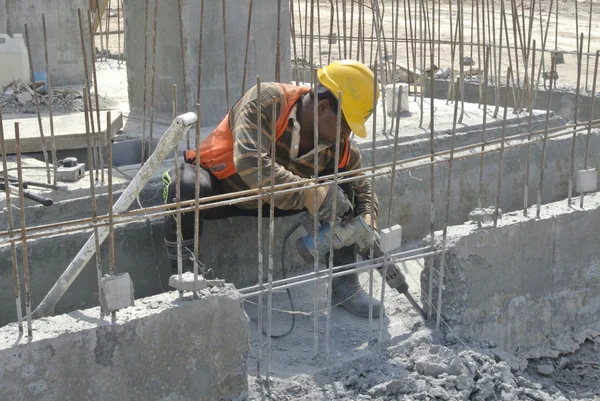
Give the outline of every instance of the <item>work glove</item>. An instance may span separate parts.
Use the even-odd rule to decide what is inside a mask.
[[[379,247],[380,241],[380,236],[377,230],[373,230],[373,236],[370,232],[366,232],[362,235],[355,237],[355,252],[365,259],[370,259],[370,250],[372,245],[375,244],[375,247]]]
[[[336,217],[343,218],[348,217],[352,218],[352,205],[345,193],[338,185],[330,185],[326,195],[318,210],[319,216],[318,214],[319,220],[328,222],[332,220],[333,215],[334,204],[336,205]],[[335,193],[337,190],[337,198],[334,203]]]

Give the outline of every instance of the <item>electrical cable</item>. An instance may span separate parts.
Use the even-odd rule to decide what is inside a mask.
[[[282,275],[285,280],[287,277],[285,270],[285,250],[287,241],[292,234],[301,226],[301,222],[296,222],[286,233],[284,237],[281,249],[281,265]],[[290,306],[290,309],[292,320],[290,328],[286,332],[282,334],[276,335],[271,335],[271,339],[280,339],[285,337],[292,333],[295,327],[296,319],[294,304],[290,289],[288,287],[286,290]],[[256,318],[251,318],[252,322],[258,323]],[[269,336],[268,335],[263,328],[262,333],[265,336]],[[251,303],[253,302],[245,301]]]

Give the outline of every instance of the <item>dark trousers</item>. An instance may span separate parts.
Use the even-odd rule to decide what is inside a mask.
[[[237,216],[258,216],[257,209],[251,210],[242,209],[234,205],[227,205],[200,210],[199,234],[202,235],[203,220],[215,220]],[[191,263],[188,262],[190,254],[185,248],[193,250],[195,218],[194,210],[181,215],[181,232],[183,247],[184,270],[191,270]],[[181,163],[180,168],[180,200],[185,201],[195,199],[196,166],[188,163]],[[164,217],[164,228],[167,250],[173,271],[177,270],[177,254],[176,250],[177,230],[175,215]],[[200,192],[200,197],[209,197],[226,193],[218,178],[200,166],[199,172]],[[175,167],[173,167],[162,176],[165,184],[163,195],[166,204],[174,202],[176,197],[176,174]],[[355,262],[353,251],[349,257],[350,251],[340,252],[339,250],[334,255],[336,265]],[[287,216],[302,213],[302,210],[284,210],[275,208],[275,217]],[[340,185],[352,201],[353,200],[351,185],[348,183]],[[263,207],[263,216],[270,217],[270,205],[266,203]],[[328,175],[334,172],[329,170],[324,170],[320,175]]]

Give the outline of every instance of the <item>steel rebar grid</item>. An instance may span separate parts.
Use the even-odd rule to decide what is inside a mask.
[[[27,334],[30,339],[32,337],[31,294],[28,257],[28,251],[26,235],[26,223],[23,180],[23,170],[21,154],[20,131],[19,122],[14,123],[16,150],[17,167],[18,179],[19,209],[20,219],[21,241],[22,260],[25,285],[25,298],[27,327]]]
[[[44,48],[46,76],[46,86],[48,97],[48,104],[49,118],[51,142],[51,147],[53,171],[53,185],[57,185],[57,170],[58,164],[57,160],[56,147],[54,132],[53,105],[53,97],[51,77],[49,66],[48,46],[45,14],[42,14],[42,24]]]
[[[6,146],[4,134],[2,108],[0,105],[0,149],[2,157],[2,162],[3,180],[5,193],[8,228],[11,231],[10,238],[13,239],[14,222],[13,215],[13,210],[10,197],[11,193],[10,188],[10,183],[8,175],[8,167],[6,154]],[[13,271],[13,279],[14,283],[13,292],[15,297],[17,317],[19,332],[23,333],[22,310],[21,291],[20,287],[19,270],[16,245],[12,240],[11,242],[11,251]]]
[[[576,125],[578,121],[578,117],[579,101],[580,93],[582,58],[583,46],[584,40],[584,36],[581,32],[580,40],[578,57],[577,58],[577,63],[578,69],[577,74],[576,97],[574,115],[574,124]],[[574,129],[572,140],[571,150],[570,167],[569,173],[568,202],[569,208],[571,205],[573,190],[574,160],[575,162],[575,149],[576,133]],[[592,115],[591,111],[589,115]]]
[[[272,159],[270,173],[270,185],[271,189],[269,201],[270,205],[269,226],[268,282],[267,315],[267,352],[266,383],[269,387],[270,381],[272,350],[272,298],[273,292],[274,252],[275,224],[274,220],[275,206],[275,192],[274,188],[275,176],[276,138],[276,123],[277,99],[274,95],[272,98],[271,133],[271,151],[270,155]]]
[[[233,193],[202,198],[200,208],[202,210],[225,205],[231,205],[251,200],[257,200],[261,195],[256,195],[257,190],[246,190]],[[72,229],[65,229],[51,230],[55,227],[65,227],[88,223],[92,220],[84,218],[58,223],[54,223],[31,227],[27,227],[27,231],[50,230],[28,236],[29,239],[37,238],[60,233],[86,230],[93,228],[95,224],[89,224],[83,227],[76,227]],[[396,162],[400,166],[397,172],[447,163],[449,159],[442,159],[426,162],[421,162],[431,157],[428,153],[427,155],[406,159]],[[370,167],[339,173],[339,183],[351,182],[356,179],[349,175],[354,174],[363,174],[362,178],[378,177],[388,174],[386,170],[391,167],[391,163],[385,163],[376,167],[380,171],[374,174],[369,173]],[[328,186],[328,182],[320,182],[334,177],[330,175],[316,178],[308,178],[298,183],[286,184],[279,184],[275,186],[278,195],[296,191],[306,190],[298,187],[312,182],[316,186]],[[475,144],[456,148],[454,153],[463,152],[462,156],[455,156],[453,160],[460,160],[480,156],[482,152],[464,152],[482,146],[481,142]],[[560,131],[554,134],[549,134],[547,139],[553,139],[572,134],[573,123],[565,126],[549,128],[547,132]],[[168,209],[169,205],[159,205],[145,208],[144,212],[157,212],[146,217],[163,217],[173,213],[164,210]],[[140,209],[115,214],[119,224],[136,220],[135,216],[141,213]],[[519,142],[505,146],[505,150],[517,148],[536,142],[543,141],[543,136],[526,142]],[[534,134],[528,133],[514,135],[506,138],[506,141],[517,140],[526,136],[544,134],[536,131]],[[194,200],[181,202],[183,212],[192,211]],[[97,226],[106,226],[107,216],[100,216]],[[577,132],[588,131],[588,123],[577,129]],[[446,156],[450,151],[436,152],[436,157]],[[600,127],[600,120],[593,120],[592,128]],[[498,143],[499,139],[484,142],[487,146]],[[10,236],[10,231],[1,231],[0,237],[6,237]],[[495,148],[491,148],[482,153],[487,154],[499,151]],[[405,165],[420,162],[420,165]],[[9,242],[4,240],[0,244]],[[21,240],[14,239],[15,243]]]
[[[331,232],[334,234],[336,225],[337,215],[338,184],[339,161],[341,133],[342,109],[343,96],[340,90],[337,97],[337,114],[336,129],[336,140],[334,162],[334,174],[332,186],[329,190],[335,191],[333,193],[331,224]],[[334,251],[334,241],[330,241],[328,279],[327,301],[326,316],[325,343],[325,354],[326,360],[330,360],[330,350],[329,346],[331,325],[332,295],[333,279]]]
[[[88,101],[90,96],[88,87],[83,87],[83,93],[84,113],[87,144],[88,165],[91,166],[92,158],[92,143],[94,142],[93,135],[90,130],[90,117],[88,107]],[[97,277],[99,291],[98,291],[100,303],[102,305],[102,292],[101,281],[103,274],[100,252],[100,244],[98,238],[98,228],[96,225],[93,229],[95,240],[95,257]],[[98,220],[97,215],[97,208],[95,186],[94,172],[92,168],[88,166],[88,172],[90,184],[90,194],[92,211],[92,223],[97,224]],[[104,311],[101,307],[100,312],[101,320],[104,316]]]
[[[257,96],[256,100],[257,104],[257,130],[259,157],[257,165],[258,177],[260,177],[258,183],[258,194],[262,195],[263,186],[262,173],[263,175],[262,156],[262,113],[261,100],[262,96],[261,77],[257,75],[256,80]],[[263,199],[260,195],[257,201],[258,205],[257,237],[258,259],[258,282],[259,290],[262,291],[264,275],[263,246]],[[257,368],[257,377],[260,377],[260,367],[262,356],[262,350],[263,342],[262,338],[263,326],[263,319],[262,315],[263,303],[263,295],[261,291],[258,299],[257,322],[257,331],[259,339],[258,345]]]
[[[47,151],[47,146],[44,133],[40,111],[39,99],[36,82],[34,74],[34,67],[32,59],[32,53],[29,36],[28,24],[24,24],[25,42],[27,50],[28,56],[28,60],[30,67],[30,77],[33,87],[34,96],[33,96],[36,109],[37,118],[39,131],[41,140],[41,144],[44,161],[46,169],[47,179],[47,183],[50,184],[51,182],[51,177],[49,165],[49,161]]]
[[[598,70],[598,65],[600,54],[600,50],[596,52],[594,72],[592,85],[591,102],[590,110],[589,115],[589,120],[592,121],[593,117],[595,102],[596,87]],[[588,164],[589,152],[591,136],[591,124],[589,124],[586,142],[586,146],[584,160],[584,169],[588,170]],[[583,208],[585,193],[586,192],[582,192],[580,198],[580,208]]]

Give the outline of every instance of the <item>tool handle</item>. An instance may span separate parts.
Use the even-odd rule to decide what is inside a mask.
[[[41,204],[44,206],[48,207],[53,205],[53,200],[49,198],[27,191],[23,191],[24,196],[29,199]]]

